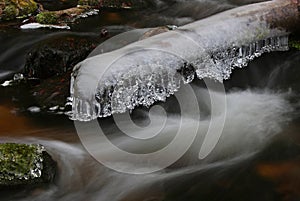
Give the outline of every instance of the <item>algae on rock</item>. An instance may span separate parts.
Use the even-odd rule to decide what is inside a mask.
[[[38,4],[33,0],[0,0],[0,19],[5,20],[12,20],[18,17],[27,16],[36,12],[38,8]]]
[[[23,179],[27,180],[33,178],[40,177],[43,167],[43,163],[42,152],[45,151],[44,147],[41,145],[29,145],[23,144],[7,143],[5,144],[0,144],[0,183],[6,180],[11,180],[16,178],[19,179]]]
[[[291,48],[296,48],[294,49],[300,50],[300,40],[290,40],[289,45]]]
[[[0,189],[21,187],[28,188],[40,184],[44,183],[48,183],[53,180],[55,174],[56,168],[56,163],[52,159],[50,155],[45,150],[44,146],[37,144],[23,144],[9,143],[0,144]]]
[[[55,11],[46,11],[39,13],[36,17],[36,21],[41,24],[65,24],[68,22],[72,22],[78,17],[86,12],[91,10],[91,7],[89,6],[78,6],[76,7],[75,7],[67,9]]]
[[[43,13],[39,13],[36,17],[36,21],[41,24],[56,24],[58,20],[58,16],[53,12],[41,12]]]

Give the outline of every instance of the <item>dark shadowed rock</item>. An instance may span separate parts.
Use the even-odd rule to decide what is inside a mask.
[[[28,54],[26,59],[25,70],[25,75],[30,78],[33,77],[41,79],[45,79],[49,78],[53,76],[61,75],[72,69],[75,64],[86,58],[89,53],[104,39],[98,36],[77,36],[71,35],[69,36],[62,36],[50,39],[43,41],[32,49]]]
[[[66,102],[68,96],[69,98],[69,91],[70,85],[71,71],[69,71],[65,73],[64,74],[52,77],[41,81],[41,83],[33,87],[31,91],[38,105],[42,106],[45,110],[50,110],[48,109],[56,106],[60,106],[60,108],[64,107],[64,106]],[[61,111],[65,111],[65,108],[61,109],[57,108],[53,110],[54,112]]]
[[[40,44],[33,48],[27,56],[25,68],[25,77],[30,78],[27,80],[32,81],[32,78],[37,78],[41,81],[36,85],[34,85],[31,91],[38,105],[46,109],[56,106],[64,106],[64,105],[69,94],[71,72],[74,66],[79,62],[83,60],[89,55],[89,57],[123,47],[125,45],[141,39],[150,37],[157,34],[165,32],[169,30],[167,27],[161,27],[150,29],[143,29],[126,32],[114,37],[99,45],[101,42],[114,35],[121,32],[127,31],[128,27],[119,28],[115,31],[116,27],[107,27],[105,28],[101,28],[98,36],[66,36],[53,38],[49,40],[40,42]],[[105,35],[101,34],[105,29]]]
[[[80,36],[73,35],[67,36],[62,36],[43,41],[35,47],[28,53],[24,71],[28,82],[34,85],[31,91],[39,105],[44,108],[49,108],[57,105],[64,106],[66,99],[69,95],[70,74],[74,66],[79,62],[85,59],[92,50],[100,43],[104,40],[100,35]],[[36,82],[38,78],[39,82]]]
[[[99,27],[99,33],[95,34],[69,35],[57,36],[53,38],[42,41],[38,44],[27,54],[25,67],[24,70],[25,82],[31,86],[31,92],[35,99],[35,101],[41,108],[46,109],[56,106],[61,106],[58,111],[63,111],[62,107],[64,106],[69,95],[70,79],[72,70],[75,65],[86,58],[100,43],[117,34],[130,30],[130,28],[126,26],[111,26],[103,28]],[[101,32],[104,28],[107,32],[106,36],[101,36]]]
[[[35,1],[43,5],[44,9],[52,11],[57,10],[61,10],[73,7],[76,7],[78,1],[76,0],[37,0]]]

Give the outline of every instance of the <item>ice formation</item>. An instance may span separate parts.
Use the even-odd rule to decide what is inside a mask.
[[[156,101],[165,101],[167,97],[175,93],[182,83],[189,83],[196,77],[200,79],[207,78],[213,79],[221,82],[229,78],[232,71],[236,67],[240,68],[246,66],[250,61],[266,52],[288,50],[288,33],[283,30],[272,28],[258,15],[243,15],[244,12],[250,12],[254,8],[257,12],[257,7],[246,6],[235,9],[180,27],[175,30],[160,34],[128,45],[120,49],[91,57],[78,64],[73,71],[71,85],[71,96],[72,104],[71,119],[83,121],[88,121],[100,117],[106,117],[116,113],[120,113],[131,110],[140,105],[149,107]]]
[[[66,25],[49,25],[37,23],[29,23],[27,24],[21,25],[20,28],[23,29],[33,29],[44,28],[48,28],[53,29],[51,28],[58,29],[70,29],[70,27]]]

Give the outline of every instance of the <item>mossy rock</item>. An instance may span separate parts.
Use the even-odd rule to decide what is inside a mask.
[[[58,19],[59,19],[57,15],[53,12],[41,12],[43,13],[39,13],[36,17],[36,21],[41,24],[56,24],[58,23]]]
[[[33,145],[10,143],[6,143],[4,144],[0,144],[0,190],[4,190],[14,188],[29,188],[37,186],[48,183],[52,181],[54,177],[56,169],[56,163],[52,159],[50,155],[45,151],[45,148],[41,145],[31,144]]]
[[[0,19],[5,20],[12,20],[18,17],[26,16],[30,14],[32,14],[38,9],[38,5],[35,1],[31,0],[6,0],[2,2],[0,2],[1,6]]]
[[[38,6],[36,2],[32,0],[25,0],[21,1],[17,1],[19,2],[18,6],[20,11],[20,15],[28,15],[34,13],[38,8]]]
[[[296,50],[300,50],[300,32],[294,32],[296,33],[292,33],[289,37],[289,47],[292,49]]]
[[[290,40],[289,45],[289,47],[299,50],[300,50],[300,40]]]
[[[9,5],[5,7],[3,11],[3,17],[1,17],[5,20],[12,20],[16,18],[16,16],[20,15],[19,14],[19,10],[18,10],[15,5]]]

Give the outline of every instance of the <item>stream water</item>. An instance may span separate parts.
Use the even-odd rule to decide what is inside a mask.
[[[300,51],[288,51],[267,54],[251,62],[247,68],[234,70],[230,79],[224,82],[226,93],[226,112],[220,107],[216,108],[217,117],[212,116],[209,90],[203,81],[195,80],[192,84],[201,113],[200,120],[188,112],[183,118],[185,123],[184,130],[188,138],[195,123],[199,124],[197,136],[189,148],[179,160],[160,171],[148,174],[136,175],[122,173],[112,170],[101,164],[89,154],[81,142],[73,123],[68,117],[49,113],[40,113],[34,114],[27,112],[27,108],[35,104],[27,88],[21,86],[16,89],[0,87],[0,142],[40,143],[44,145],[58,165],[58,173],[51,185],[30,191],[14,193],[9,192],[1,194],[1,200],[10,201],[159,201],[228,200],[232,201],[249,200],[274,201],[278,200],[291,201],[300,200],[300,146],[300,104],[299,100],[300,92]],[[37,30],[26,31],[13,28],[0,28],[0,79],[8,78],[23,67],[26,53],[37,43],[58,35],[71,34],[77,35],[88,34],[99,34],[102,27],[106,26],[117,33],[124,31],[130,27],[139,28],[171,24],[180,25],[197,20],[218,12],[255,1],[223,0],[206,1],[194,0],[175,0],[170,2],[164,1],[156,1],[158,8],[141,11],[100,12],[100,15],[81,20],[78,24],[72,25],[71,31]],[[98,121],[112,143],[124,150],[135,153],[144,153],[156,151],[169,144],[175,136],[180,122],[178,104],[175,98],[170,97],[165,103],[157,104],[158,110],[151,110],[149,115],[149,109],[140,107],[131,114],[133,121],[144,129],[133,130],[131,120],[123,119],[121,126],[135,137],[146,138],[159,129],[149,121],[162,122],[167,114],[165,127],[157,138],[141,142],[123,135],[112,118],[105,118]],[[226,118],[221,137],[212,153],[204,161],[198,158],[200,148],[211,122],[218,124],[222,115]],[[110,149],[99,146],[94,154],[104,156],[109,159],[114,157]],[[217,105],[222,105],[223,95],[218,90],[213,91]],[[118,168],[126,170],[134,168],[135,164],[120,163]],[[219,84],[211,82],[217,89]]]

